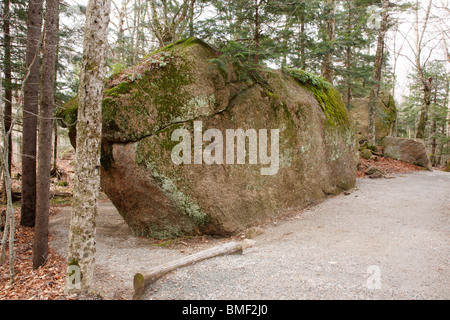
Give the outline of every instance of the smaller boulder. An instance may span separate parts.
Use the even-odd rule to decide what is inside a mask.
[[[394,137],[389,136],[382,139],[379,143],[379,145],[383,150],[384,155],[391,158],[421,166],[431,171],[432,169],[432,164],[429,156],[427,153],[426,147],[423,141],[419,139],[413,139]]]
[[[369,176],[374,174],[375,173],[380,173],[381,175],[381,171],[377,168],[373,166],[370,166],[365,172],[366,175],[370,175]]]
[[[264,233],[264,230],[262,228],[258,227],[250,227],[245,233],[245,237],[248,239],[256,238],[255,237]]]
[[[361,157],[367,160],[369,160],[372,156],[372,154],[371,150],[367,149],[363,149],[361,152]]]
[[[383,176],[383,174],[379,171],[377,171],[369,175],[369,178],[374,179],[378,178],[382,178]]]

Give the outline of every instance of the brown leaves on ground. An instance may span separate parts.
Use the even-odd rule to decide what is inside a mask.
[[[32,248],[33,242],[34,232],[33,228],[24,227],[19,225],[19,220],[20,208],[15,208],[15,245],[14,282],[10,284],[9,249],[9,244],[7,244],[6,261],[0,265],[0,300],[43,300],[66,299],[70,298],[65,291],[65,277],[66,263],[65,259],[50,248],[48,255],[48,259],[45,265],[33,271],[32,260],[33,252]]]
[[[77,297],[74,295],[69,295],[65,292],[66,270],[66,258],[59,255],[50,247],[46,264],[38,269],[34,270],[32,261],[33,251],[32,249],[34,236],[34,229],[26,227],[20,225],[20,206],[16,207],[14,208],[15,218],[15,241],[14,250],[15,254],[14,267],[14,281],[11,285],[10,278],[9,253],[9,242],[6,246],[6,261],[0,265],[0,300],[40,300],[73,299]],[[58,161],[58,167],[60,174],[57,178],[52,178],[51,190],[52,194],[65,193],[69,194],[68,200],[71,199],[73,168],[72,162],[74,158],[74,152],[67,152],[66,156]],[[17,190],[20,194],[21,186],[20,171],[13,166],[13,190]],[[58,213],[57,203],[53,203],[50,209],[50,217]],[[7,209],[5,205],[0,205],[0,212]],[[62,186],[58,185],[62,181],[69,182]],[[20,205],[20,199],[17,203]]]
[[[361,163],[360,170],[357,171],[357,176],[360,178],[366,178],[365,172],[370,166],[374,166],[380,170],[385,174],[398,174],[425,170],[420,166],[386,157],[380,156],[375,156],[368,160],[361,157],[360,159]]]

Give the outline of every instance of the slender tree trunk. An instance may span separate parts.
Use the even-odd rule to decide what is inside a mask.
[[[57,159],[58,155],[58,125],[56,121],[54,121],[53,124],[54,139],[53,148],[53,159],[52,174],[54,173],[56,176],[58,173],[58,163]]]
[[[189,37],[194,37],[195,33],[194,32],[194,12],[195,4],[196,0],[191,0],[189,4],[188,16],[189,30]]]
[[[259,5],[258,0],[254,0],[255,11],[254,20],[254,27],[253,40],[254,48],[253,63],[256,65],[260,64],[259,63],[259,59],[260,39],[260,26],[259,9],[260,3]]]
[[[55,176],[59,175],[57,170],[58,170],[57,166],[58,166],[57,160],[58,152],[58,126],[57,121],[53,121],[54,140],[53,149],[53,164],[51,172],[54,172]],[[57,25],[56,46],[55,61],[54,82],[54,92],[56,92],[57,88],[57,74],[58,72],[57,67],[57,63],[59,56],[60,45],[59,30],[60,23],[59,14],[59,4],[58,6]],[[56,110],[57,111],[55,107],[53,109],[55,114]]]
[[[323,59],[322,64],[322,77],[329,82],[332,83],[334,74],[333,70],[332,55],[332,43],[335,39],[335,26],[336,22],[335,15],[336,4],[336,0],[327,0],[328,17],[326,21],[326,32],[327,40],[328,44],[327,45],[328,49]]]
[[[369,110],[369,119],[368,136],[369,144],[375,145],[376,134],[375,125],[377,108],[377,104],[379,93],[380,83],[382,71],[382,65],[384,53],[385,36],[387,30],[388,14],[389,0],[383,0],[380,29],[379,31],[377,43],[377,48],[374,66],[373,77],[373,81],[374,83],[371,88],[369,102],[368,106]]]
[[[351,77],[349,73],[349,72],[351,65],[351,56],[352,58],[351,51],[351,46],[347,45],[345,49],[346,53],[346,59],[345,64],[347,72],[346,77],[346,103],[350,105],[351,97]],[[352,27],[351,22],[351,1],[347,1],[348,11],[346,30],[347,36],[350,37]]]
[[[39,85],[39,63],[40,39],[41,35],[43,0],[34,0],[29,2],[29,6],[27,28],[28,28],[27,35],[26,65],[27,71],[29,68],[29,77],[25,80],[24,93],[23,122],[22,168],[22,195],[21,218],[21,225],[29,227],[33,227],[35,223],[36,191],[36,152],[37,122]]]
[[[4,42],[4,77],[5,75],[4,82],[5,97],[4,114],[4,124],[5,132],[8,132],[11,126],[12,106],[12,81],[11,58],[11,46],[10,23],[10,0],[4,0],[4,16],[3,20]],[[10,134],[8,145],[8,158],[9,172],[11,172],[12,162],[12,137]]]
[[[433,136],[431,146],[431,161],[433,166],[437,166],[437,154],[436,156],[437,148],[437,139],[436,141],[437,126],[436,121],[433,121],[432,130],[432,134]]]
[[[432,78],[426,79],[428,80],[423,79],[422,84],[423,82],[423,91],[424,91],[423,95],[422,106],[418,125],[417,129],[416,138],[421,139],[425,139],[425,131],[428,119],[429,108],[431,103],[432,82]]]
[[[346,103],[349,104],[350,104],[352,94],[351,89],[351,81],[350,74],[347,74],[346,77]],[[347,72],[350,68],[351,64],[351,49],[352,48],[348,47],[346,49],[346,63]]]
[[[48,225],[49,211],[50,189],[50,180],[52,152],[52,135],[54,95],[55,63],[57,40],[57,25],[59,0],[46,0],[45,21],[44,29],[45,31],[44,40],[42,78],[42,87],[39,128],[38,170],[35,233],[33,251],[33,268],[38,268],[46,263],[48,251]]]
[[[305,16],[304,12],[302,12],[300,26],[300,42],[301,46],[300,51],[300,68],[303,70],[307,69],[306,68],[306,41],[305,22]]]
[[[140,0],[137,0],[136,8],[134,9],[135,13],[133,31],[134,47],[133,45],[134,48],[132,60],[132,64],[135,65],[137,63],[137,59],[139,51],[140,39],[141,11],[142,9]]]
[[[102,124],[102,103],[106,62],[106,49],[107,29],[109,21],[110,0],[90,0],[87,8],[85,29],[83,45],[83,55],[78,96],[79,101],[78,110],[75,172],[74,177],[74,191],[69,239],[68,264],[71,268],[79,268],[80,277],[79,288],[71,282],[72,277],[68,277],[67,287],[69,291],[79,290],[88,291],[92,283],[94,262],[96,219],[98,211],[98,198],[100,186],[100,159]]]
[[[426,12],[425,18],[423,21],[422,30],[423,31],[419,32],[419,0],[416,1],[415,24],[416,43],[415,62],[415,66],[419,74],[420,80],[422,82],[423,88],[424,93],[423,94],[422,106],[418,125],[415,137],[421,139],[425,139],[425,130],[428,119],[428,112],[431,101],[432,79],[426,79],[425,72],[426,68],[424,63],[422,66],[421,57],[423,46],[422,44],[425,31],[427,27],[430,15],[433,0],[429,0]]]

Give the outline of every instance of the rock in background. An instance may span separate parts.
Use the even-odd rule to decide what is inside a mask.
[[[423,167],[431,171],[432,169],[432,164],[429,157],[427,153],[426,147],[423,141],[419,139],[413,139],[394,137],[384,137],[379,143],[379,145],[383,150],[384,155],[395,159],[418,165]]]
[[[376,122],[375,124],[376,128],[376,141],[377,141],[391,134],[397,117],[397,111],[394,99],[391,94],[384,92],[380,92],[380,93],[377,105]],[[368,113],[369,115],[368,107],[369,97],[357,98],[351,100],[349,110],[350,115],[355,123],[358,136],[358,141],[360,141],[368,138]]]

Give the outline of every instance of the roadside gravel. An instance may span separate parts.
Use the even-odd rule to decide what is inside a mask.
[[[392,179],[358,179],[355,189],[348,195],[340,195],[285,218],[261,226],[263,233],[255,237],[256,245],[242,254],[217,257],[174,271],[153,284],[145,294],[144,299],[389,299],[450,299],[450,267],[449,263],[450,233],[450,173],[435,170],[431,172],[419,172],[397,175]],[[97,245],[94,289],[106,299],[131,299],[133,292],[132,281],[134,274],[166,262],[230,240],[207,237],[187,238],[162,243],[154,240],[133,236],[110,202],[103,202],[100,207],[97,230]],[[71,210],[67,207],[50,221],[50,232],[53,237],[51,246],[64,255],[67,249],[68,229]]]

